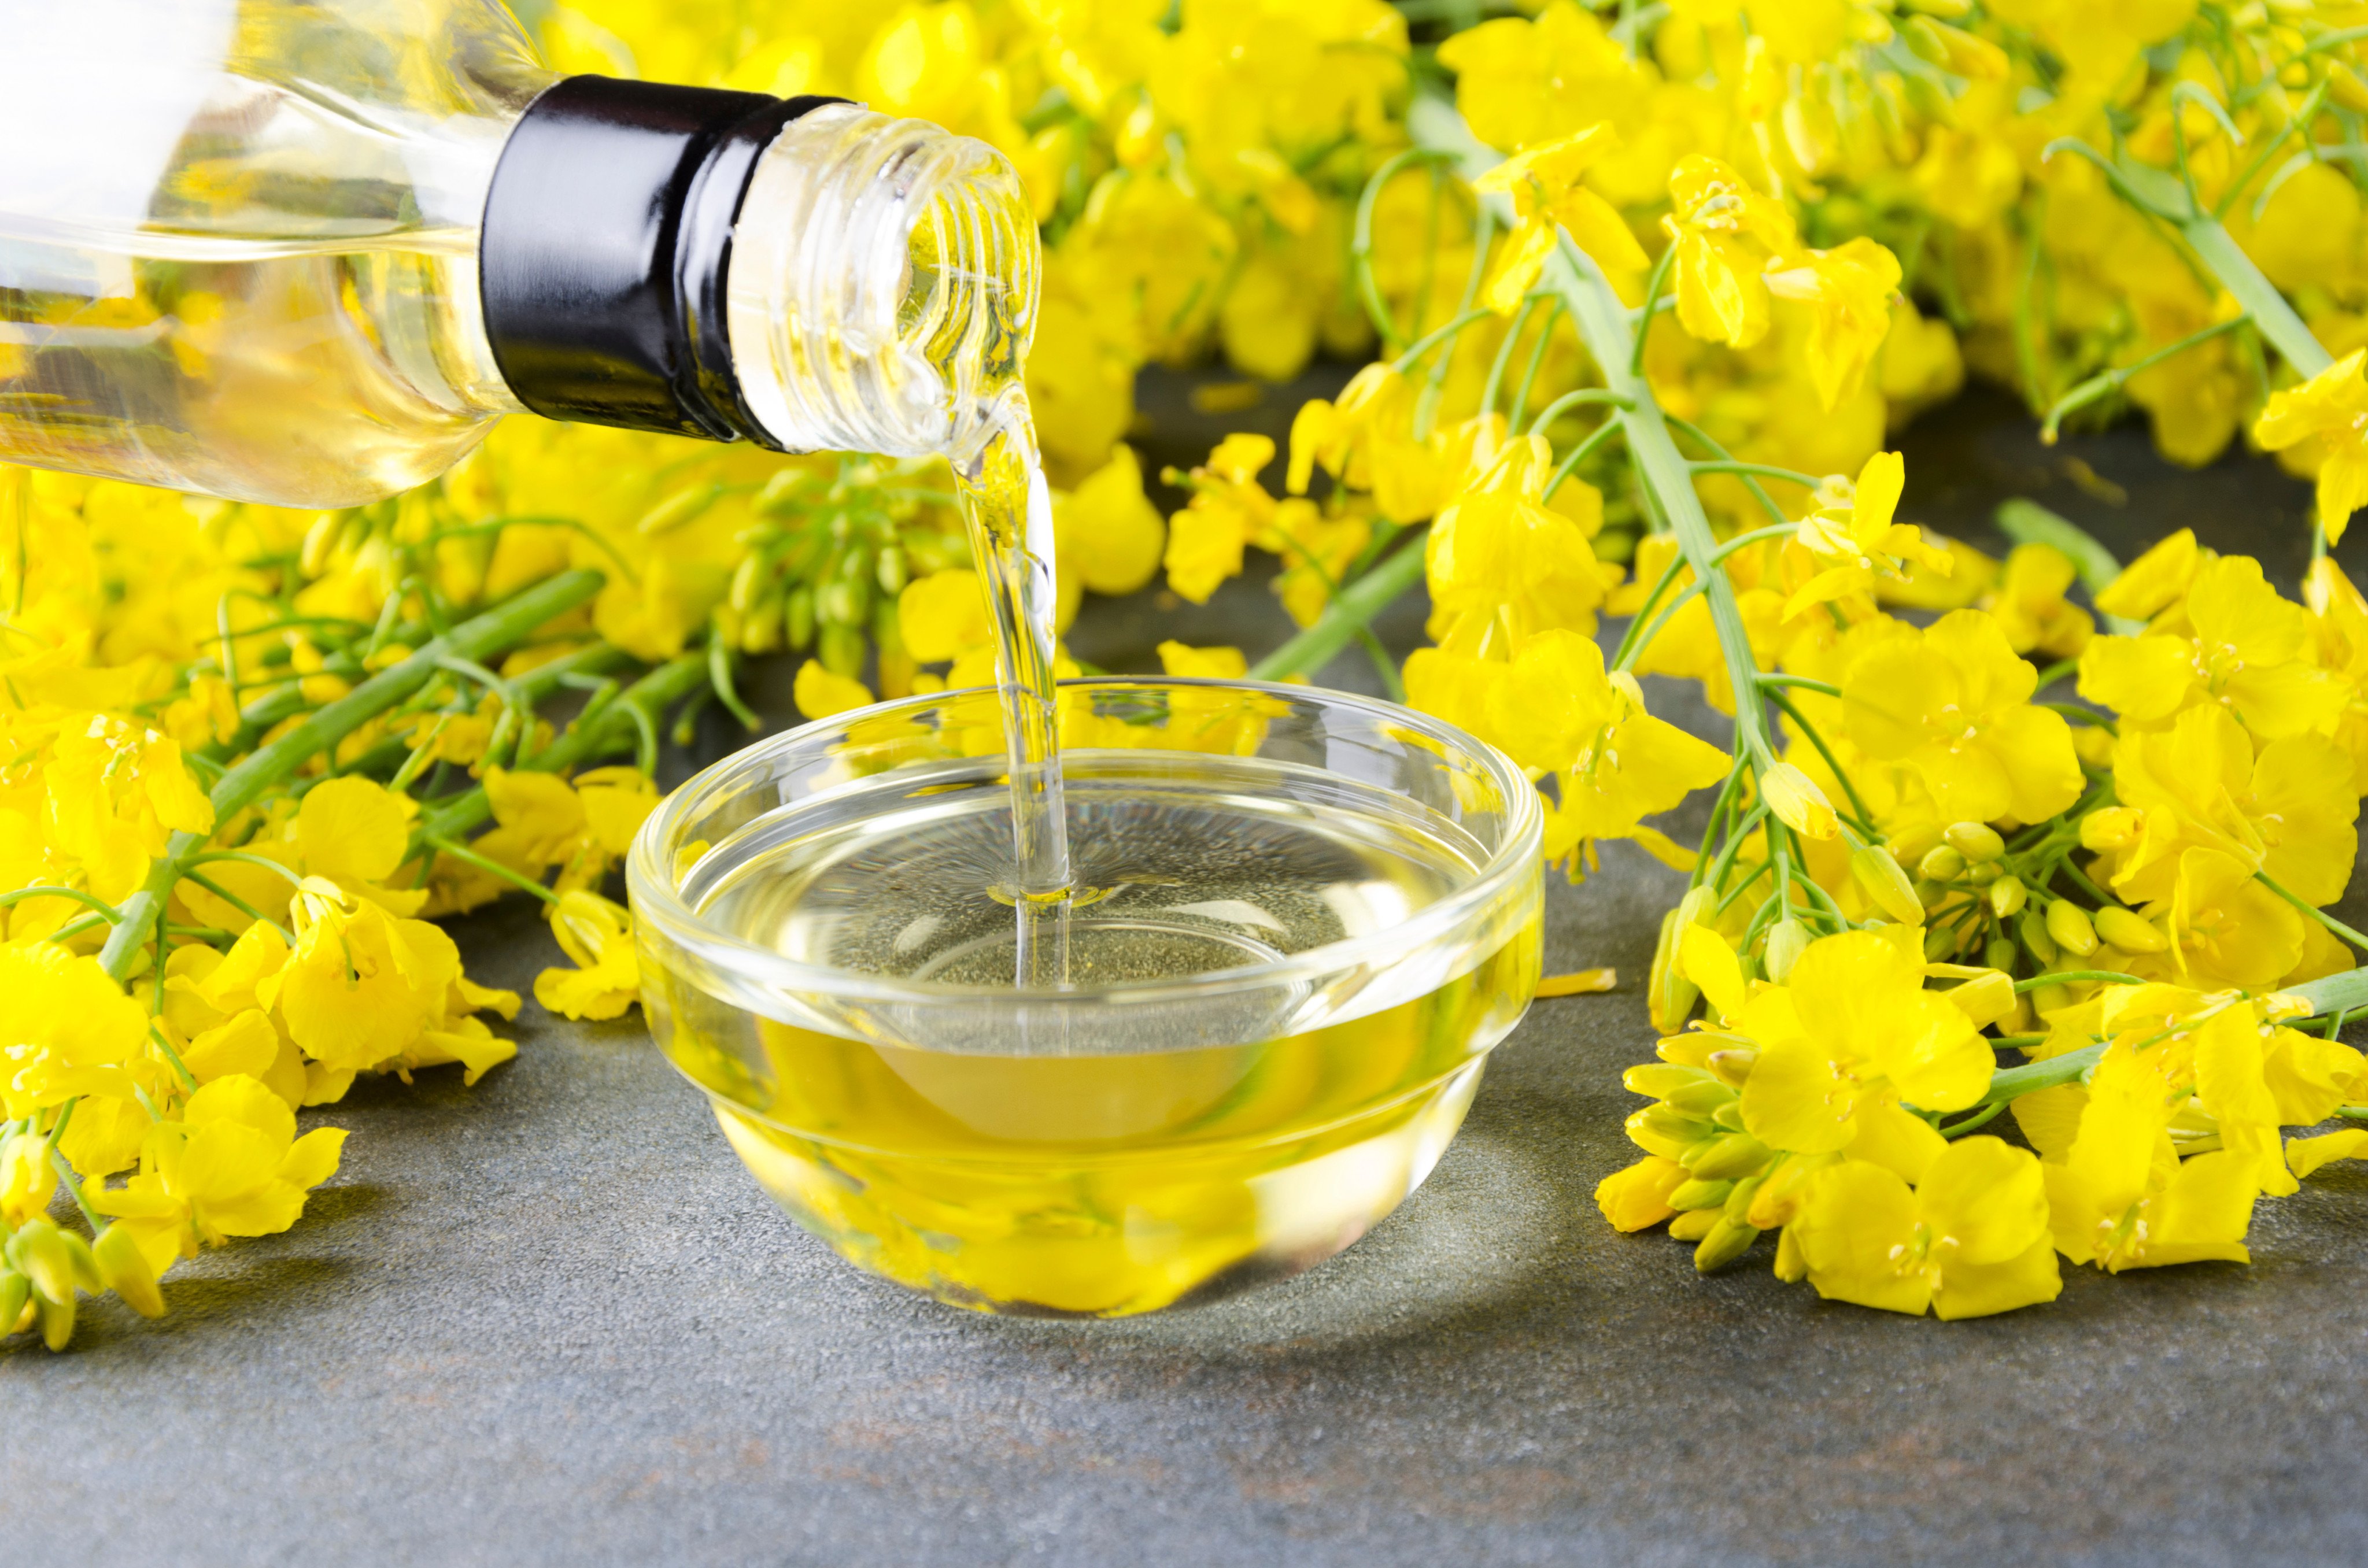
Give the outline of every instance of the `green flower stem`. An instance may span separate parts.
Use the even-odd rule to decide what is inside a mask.
[[[2313,1006],[2315,1016],[2352,1011],[2368,1006],[2368,968],[2354,968],[2288,988],[2290,994],[2298,995]]]
[[[1666,246],[1655,265],[1649,278],[1645,301],[1635,315],[1636,327],[1634,346],[1627,364],[1631,375],[1641,378],[1645,372],[1643,363],[1647,336],[1653,318],[1657,313],[1678,247],[1672,243]]]
[[[593,722],[574,725],[534,756],[528,771],[559,771],[613,752],[640,738],[654,752],[656,724],[652,715],[709,686],[708,657],[703,652],[687,653],[652,671],[620,694]],[[491,818],[491,805],[483,786],[427,803],[414,839],[457,838]]]
[[[1544,498],[1549,499],[1585,460],[1619,433],[1621,428],[1615,421],[1607,421],[1575,446],[1550,476],[1543,493]]]
[[[251,919],[269,926],[292,946],[295,940],[294,934],[285,926],[265,915],[245,900],[208,877],[192,866],[185,873],[185,879],[232,905]]]
[[[2063,418],[2119,391],[2127,381],[2152,366],[2245,324],[2251,318],[2241,314],[2206,327],[2125,366],[2114,368],[2092,377],[2065,392],[2044,414],[2041,432],[2042,444],[2055,445]]]
[[[1722,562],[1748,546],[1772,539],[1794,537],[1798,531],[1797,524],[1788,522],[1766,526],[1748,531],[1728,540],[1717,551],[1717,559]]]
[[[1536,297],[1525,298],[1508,326],[1492,362],[1483,387],[1479,406],[1484,415],[1495,408],[1501,385],[1516,347],[1539,301]]]
[[[2284,887],[2262,870],[2257,870],[2254,878],[2271,891],[2357,949],[2368,952],[2368,937],[2333,917]]]
[[[2260,271],[2216,218],[2201,214],[2180,223],[2180,233],[2201,261],[2230,294],[2276,350],[2304,379],[2314,377],[2332,364],[2332,358],[2274,285]]]
[[[1561,395],[1544,406],[1530,424],[1529,434],[1543,434],[1559,416],[1572,408],[1591,404],[1610,404],[1617,408],[1628,401],[1618,394],[1600,388],[1582,388]]]
[[[2135,985],[2147,983],[2140,977],[2118,971],[2082,970],[2046,973],[2015,983],[2014,989],[2019,995],[2046,985],[2091,981],[2110,983]]]
[[[730,647],[719,631],[711,632],[708,646],[708,668],[711,685],[717,699],[747,732],[753,733],[762,728],[762,722],[739,697],[732,680]]]
[[[1733,460],[1703,460],[1691,463],[1692,471],[1698,474],[1726,474],[1770,478],[1815,490],[1820,482],[1814,476],[1780,466]]]
[[[1859,794],[1854,784],[1821,734],[1783,691],[1782,686],[1763,678],[1767,685],[1767,695],[1791,717],[1821,756],[1833,770],[1852,810],[1842,817],[1872,842],[1882,842],[1884,838],[1871,812]]]
[[[1691,467],[1679,451],[1646,381],[1627,369],[1634,344],[1625,308],[1600,270],[1565,238],[1544,269],[1548,281],[1562,292],[1582,339],[1611,390],[1628,398],[1632,406],[1612,413],[1643,480],[1650,487],[1704,594],[1736,699],[1736,750],[1763,766],[1771,762],[1759,700],[1759,672],[1731,584],[1716,564],[1719,546],[1692,483]]]
[[[2006,1102],[2001,1101],[1990,1105],[1956,1122],[1941,1125],[1936,1129],[1944,1138],[1952,1140],[1975,1131],[1993,1119],[2006,1108]]]
[[[483,659],[518,642],[556,617],[589,600],[606,582],[598,572],[581,570],[560,574],[427,644],[409,657],[365,681],[345,696],[318,709],[282,736],[260,747],[226,770],[210,792],[217,823],[251,804],[313,757],[330,749],[365,723],[400,703],[435,676],[447,658]],[[190,861],[207,848],[204,835],[176,831],[151,870],[146,884],[120,906],[120,916],[99,957],[108,973],[120,982],[130,973],[142,946]]]
[[[1705,591],[1704,580],[1698,578],[1682,590],[1648,623],[1644,619],[1646,610],[1639,609],[1619,646],[1612,666],[1614,670],[1628,670],[1656,637],[1667,623],[1678,614],[1687,603]],[[1685,562],[1681,555],[1674,564]]]
[[[152,1020],[149,1028],[149,1039],[164,1055],[169,1066],[181,1084],[185,1092],[194,1093],[198,1086],[196,1080],[176,1050]]]
[[[1758,679],[1763,687],[1794,687],[1814,691],[1825,696],[1839,699],[1842,696],[1841,688],[1832,683],[1802,676],[1776,673],[1762,673]]]
[[[1615,651],[1611,663],[1614,669],[1626,669],[1631,659],[1639,650],[1638,642],[1640,635],[1648,625],[1657,625],[1658,621],[1648,621],[1663,597],[1687,565],[1683,555],[1672,559],[1630,619],[1630,623]]]
[[[450,856],[522,891],[528,892],[546,903],[557,903],[559,895],[539,881],[472,850],[461,843],[443,835],[432,835],[425,838],[425,843],[442,854]]]
[[[1494,312],[1484,308],[1463,311],[1445,324],[1417,340],[1392,363],[1392,369],[1402,374],[1412,369],[1425,354],[1443,341],[1452,338],[1474,323],[1490,317]]]
[[[120,918],[114,905],[85,891],[58,885],[35,885],[17,890],[0,896],[0,908],[6,908],[24,900],[40,897],[60,897],[82,903],[97,911],[110,923]]]
[[[1273,682],[1318,670],[1368,626],[1372,619],[1410,587],[1423,575],[1425,551],[1420,543],[1409,543],[1378,563],[1333,598],[1316,621],[1250,667],[1248,678]]]
[[[1367,184],[1357,207],[1349,248],[1351,267],[1356,276],[1360,296],[1386,348],[1394,348],[1406,341],[1381,293],[1372,264],[1374,210],[1381,193],[1390,179],[1405,168],[1418,161],[1440,161],[1445,155],[1427,149],[1414,148],[1400,152],[1383,164]]]
[[[2101,1059],[2106,1044],[2100,1042],[2054,1058],[1994,1072],[1989,1087],[1975,1107],[2002,1105],[2024,1094],[2078,1081]]]
[[[1516,393],[1507,413],[1508,429],[1518,431],[1522,427],[1530,397],[1533,390],[1555,326],[1564,312],[1561,302],[1557,300],[1552,305],[1537,334]]]
[[[106,1217],[95,1210],[86,1199],[81,1185],[65,1155],[52,1144],[49,1150],[49,1157],[60,1181],[96,1234],[105,1230],[108,1222]]]
[[[1695,442],[1720,461],[1735,461],[1733,454],[1697,426],[1665,410],[1663,418],[1669,426]],[[1755,475],[1741,474],[1736,476],[1771,520],[1770,527],[1796,528],[1797,524],[1787,517]]]

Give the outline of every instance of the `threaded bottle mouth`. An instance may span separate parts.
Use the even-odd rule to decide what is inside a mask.
[[[739,209],[726,291],[732,358],[745,404],[774,443],[789,450],[860,449],[896,457],[943,454],[966,464],[1025,403],[1021,369],[1036,321],[1041,260],[1034,218],[1016,171],[994,148],[921,120],[895,119],[850,106],[826,105],[787,125],[760,159]]]

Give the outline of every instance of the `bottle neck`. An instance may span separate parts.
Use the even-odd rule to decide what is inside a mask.
[[[739,207],[762,154],[786,125],[835,98],[761,95],[581,75],[559,81],[537,97],[508,136],[488,190],[480,250],[480,287],[486,336],[504,380],[521,404],[550,418],[776,445],[749,409],[732,364],[724,292]]]

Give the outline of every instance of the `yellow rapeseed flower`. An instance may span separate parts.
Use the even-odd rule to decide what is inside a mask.
[[[545,1009],[572,1018],[606,1019],[618,1017],[639,999],[640,978],[630,913],[594,892],[578,890],[564,893],[548,911],[552,931],[576,970],[545,969],[536,977],[534,997]]]
[[[2351,514],[2368,501],[2368,379],[2363,379],[2363,364],[2368,364],[2368,349],[2354,349],[2304,383],[2272,393],[2254,426],[2254,438],[2266,449],[2278,452],[2308,442],[2307,460],[2315,462],[2318,520],[2330,543],[2340,540]]]
[[[1962,609],[1922,631],[1909,631],[1875,643],[1858,656],[1840,683],[1850,741],[1873,759],[1906,763],[1916,770],[1944,816],[1952,820],[2039,822],[2072,805],[2082,792],[2083,776],[2065,717],[2031,705],[2037,672],[2013,651],[1996,619],[1978,611]]]
[[[145,1010],[109,977],[95,957],[77,955],[53,943],[38,939],[0,944],[0,1108],[9,1119],[21,1119],[83,1095],[131,1096],[132,1083],[127,1068],[143,1051],[147,1028]]]
[[[160,1274],[176,1257],[195,1256],[200,1245],[221,1245],[228,1237],[266,1235],[287,1230],[301,1215],[311,1190],[336,1173],[346,1131],[324,1127],[296,1137],[294,1114],[283,1100],[253,1077],[233,1075],[203,1086],[192,1096],[178,1119],[157,1123],[148,1135],[138,1173],[122,1187],[87,1189],[92,1207],[111,1216],[134,1242],[152,1270]]]
[[[1617,837],[1634,838],[1665,858],[1684,858],[1682,852],[1641,819],[1678,805],[1691,791],[1722,780],[1729,767],[1727,755],[1647,712],[1633,676],[1606,674],[1600,647],[1588,636],[1558,628],[1528,640],[1482,701],[1482,729],[1523,766],[1556,775],[1560,799],[1549,811],[1547,858],[1558,860],[1589,840]]]
[[[858,680],[832,673],[818,661],[810,658],[802,664],[793,681],[792,699],[800,713],[809,720],[819,720],[871,704],[871,690]]]
[[[2180,1160],[2168,1135],[2173,1086],[2159,1054],[2117,1044],[2109,1048],[2091,1075],[2075,1135],[2061,1154],[2044,1162],[2050,1226],[2058,1250],[2073,1263],[2092,1263],[2110,1271],[2211,1259],[2248,1262],[2245,1239],[2256,1194],[2253,1163],[2226,1150]]]
[[[1662,221],[1677,248],[1674,267],[1678,321],[1695,338],[1747,349],[1767,334],[1770,319],[1770,287],[1764,276],[1770,257],[1793,253],[1800,241],[1793,220],[1782,202],[1753,188],[1737,171],[1715,158],[1694,153],[1679,161],[1668,180],[1672,212]]]
[[[2284,599],[2264,580],[2258,561],[2232,556],[2198,562],[2184,587],[2182,626],[2163,623],[2141,637],[2097,637],[2080,656],[2080,695],[2115,710],[2125,725],[2159,726],[2193,702],[2223,705],[2255,736],[2270,739],[2332,727],[2351,697],[2342,679],[2310,662],[2312,624],[2303,607]]]
[[[1880,932],[1850,932],[1812,942],[1782,983],[1753,994],[1735,1022],[1735,1031],[1755,1041],[1759,1054],[1741,1094],[1744,1128],[1770,1147],[1806,1154],[1842,1152],[1885,1165],[1912,1181],[1939,1152],[1941,1140],[1929,1124],[1900,1108],[1903,1100],[1929,1112],[1964,1108],[1979,1099],[1992,1074],[1992,1051],[1961,1010],[1924,986],[1919,931],[1894,926]]]
[[[1510,315],[1519,308],[1564,231],[1605,270],[1616,277],[1644,270],[1648,259],[1618,210],[1583,183],[1589,167],[1618,145],[1619,136],[1610,124],[1600,122],[1566,137],[1531,145],[1479,176],[1473,183],[1476,192],[1511,196],[1518,220],[1481,298],[1499,314]]]
[[[1861,1160],[1849,1160],[1819,1175],[1787,1233],[1820,1297],[1918,1315],[1930,1309],[1944,1320],[1987,1315],[2054,1300],[2061,1290],[2041,1163],[2030,1153],[1988,1136],[1959,1140],[1935,1157],[1914,1187],[1893,1170]]]
[[[1893,521],[1906,483],[1904,462],[1897,453],[1877,452],[1868,457],[1854,483],[1830,476],[1813,498],[1813,506],[1786,548],[1787,580],[1800,579],[1782,607],[1787,620],[1815,607],[1873,590],[1879,581],[1905,582],[1910,562],[1947,576],[1955,567],[1952,554],[1926,541],[1918,527]]]
[[[1857,391],[1893,325],[1889,303],[1901,278],[1899,263],[1889,250],[1872,240],[1858,236],[1831,251],[1808,250],[1773,259],[1764,276],[1764,287],[1775,297],[1804,302],[1813,308],[1813,324],[1803,352],[1823,407],[1830,411]]]

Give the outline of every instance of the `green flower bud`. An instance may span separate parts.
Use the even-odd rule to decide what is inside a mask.
[[[1729,1101],[1711,1113],[1711,1119],[1717,1127],[1739,1132],[1744,1130],[1740,1103],[1739,1098]]]
[[[1923,877],[1937,881],[1953,881],[1963,873],[1965,864],[1964,858],[1956,850],[1943,843],[1928,851],[1918,863],[1918,871]]]
[[[1747,1224],[1752,1201],[1768,1179],[1769,1168],[1736,1182],[1723,1210],[1723,1216],[1737,1225]]]
[[[807,476],[802,469],[785,466],[774,473],[753,499],[752,508],[760,514],[775,517],[793,510]]]
[[[78,1288],[92,1295],[102,1294],[106,1287],[89,1244],[76,1232],[61,1228],[59,1233],[68,1253],[74,1281]]]
[[[822,585],[816,595],[816,609],[818,617],[825,626],[836,625],[856,627],[862,625],[869,612],[871,596],[868,582],[841,576],[834,578]]]
[[[2019,879],[2009,874],[2001,876],[1989,885],[1988,900],[1995,915],[2001,920],[2009,919],[2022,910],[2027,901],[2028,890]]]
[[[878,557],[874,575],[881,592],[892,598],[900,594],[910,579],[905,553],[894,544],[882,549]]]
[[[2017,926],[2017,932],[2023,947],[2028,949],[2043,971],[2055,969],[2058,960],[2058,949],[2047,928],[2047,924],[2037,906],[2027,906]]]
[[[2036,987],[2027,994],[2026,999],[2034,1014],[2042,1017],[2052,1012],[2071,1005],[2071,996],[2067,987],[2061,984],[2048,984]]]
[[[1782,983],[1799,958],[1810,944],[1811,938],[1807,926],[1798,919],[1788,916],[1770,928],[1765,942],[1764,963],[1770,979]]]
[[[757,603],[743,618],[739,643],[743,651],[752,655],[779,651],[782,642],[782,604],[778,598]]]
[[[74,1298],[69,1293],[62,1301],[37,1295],[36,1301],[41,1335],[44,1344],[51,1352],[62,1352],[70,1341],[75,1323],[76,1310]]]
[[[2004,868],[1994,860],[1970,864],[1964,878],[1977,888],[1986,888],[1996,881],[2004,873]]]
[[[1696,1178],[1681,1184],[1671,1193],[1668,1201],[1673,1209],[1680,1211],[1723,1208],[1735,1184],[1727,1180],[1707,1180]]]
[[[2098,932],[2088,913],[2067,900],[2057,900],[2047,910],[2045,920],[2049,934],[2063,952],[2085,959],[2098,948]]]
[[[930,530],[916,530],[902,536],[902,545],[910,561],[910,569],[916,574],[926,574],[969,564],[971,557],[963,535]]]
[[[17,1332],[30,1301],[31,1286],[29,1278],[21,1272],[10,1268],[0,1272],[0,1336]]]
[[[1701,1070],[1679,1063],[1656,1062],[1629,1067],[1622,1075],[1622,1084],[1629,1092],[1657,1099],[1671,1100],[1687,1088],[1711,1081],[1711,1075]]]
[[[1664,1096],[1668,1103],[1688,1115],[1707,1118],[1714,1116],[1720,1108],[1736,1101],[1736,1091],[1706,1074],[1692,1083],[1678,1088]]]
[[[1700,992],[1679,971],[1676,961],[1676,947],[1686,926],[1695,923],[1713,907],[1713,893],[1706,886],[1690,889],[1678,904],[1663,917],[1648,979],[1648,1009],[1653,1025],[1662,1033],[1672,1034],[1682,1028]]]
[[[723,485],[709,483],[689,486],[666,496],[636,523],[636,531],[643,537],[656,537],[683,527],[704,514],[723,493]]]
[[[58,1227],[45,1217],[36,1216],[19,1228],[6,1247],[6,1261],[29,1278],[36,1292],[50,1302],[71,1301],[74,1291],[74,1261]]]
[[[814,597],[811,588],[802,585],[788,595],[783,610],[784,633],[790,648],[802,652],[812,644],[815,627]]]
[[[821,630],[818,653],[824,666],[835,674],[852,678],[859,676],[864,663],[866,645],[861,631],[854,626],[843,624],[825,624]]]
[[[1706,1060],[1710,1070],[1723,1081],[1739,1089],[1745,1085],[1758,1058],[1758,1050],[1749,1048],[1730,1048],[1711,1051]]]
[[[1986,824],[1976,822],[1959,822],[1947,828],[1942,835],[1946,843],[1959,851],[1969,863],[1996,860],[2004,855],[2005,847],[2001,835]]]
[[[1693,1176],[1705,1181],[1732,1180],[1757,1173],[1766,1165],[1771,1152],[1763,1142],[1748,1133],[1736,1131],[1718,1140],[1707,1153],[1697,1157],[1687,1168]]]
[[[746,614],[757,601],[769,577],[761,554],[752,551],[742,557],[732,575],[726,602],[735,610]]]
[[[1873,903],[1896,922],[1907,925],[1921,924],[1922,911],[1916,889],[1896,858],[1881,847],[1870,846],[1854,851],[1850,861],[1852,877]]]
[[[154,1275],[127,1227],[111,1223],[97,1238],[91,1249],[102,1284],[142,1315],[152,1318],[160,1317],[166,1309]]]
[[[1632,1141],[1648,1153],[1680,1160],[1687,1151],[1716,1131],[1713,1125],[1702,1119],[1689,1117],[1664,1104],[1656,1104],[1632,1114],[1623,1125]]]
[[[1958,940],[1956,933],[1948,927],[1935,926],[1927,931],[1923,946],[1926,960],[1932,962],[1944,961],[1955,953]]]
[[[2010,973],[2017,955],[2014,944],[2009,939],[2001,937],[1990,939],[1984,947],[1983,962],[1988,968]]]
[[[1697,1246],[1693,1260],[1698,1271],[1705,1274],[1715,1271],[1740,1257],[1757,1240],[1760,1233],[1748,1226],[1737,1224],[1722,1217]]]
[[[2169,942],[2161,933],[2135,913],[2119,905],[2109,905],[2097,911],[2092,921],[2097,934],[2107,944],[2130,953],[2157,953],[2167,949]]]

